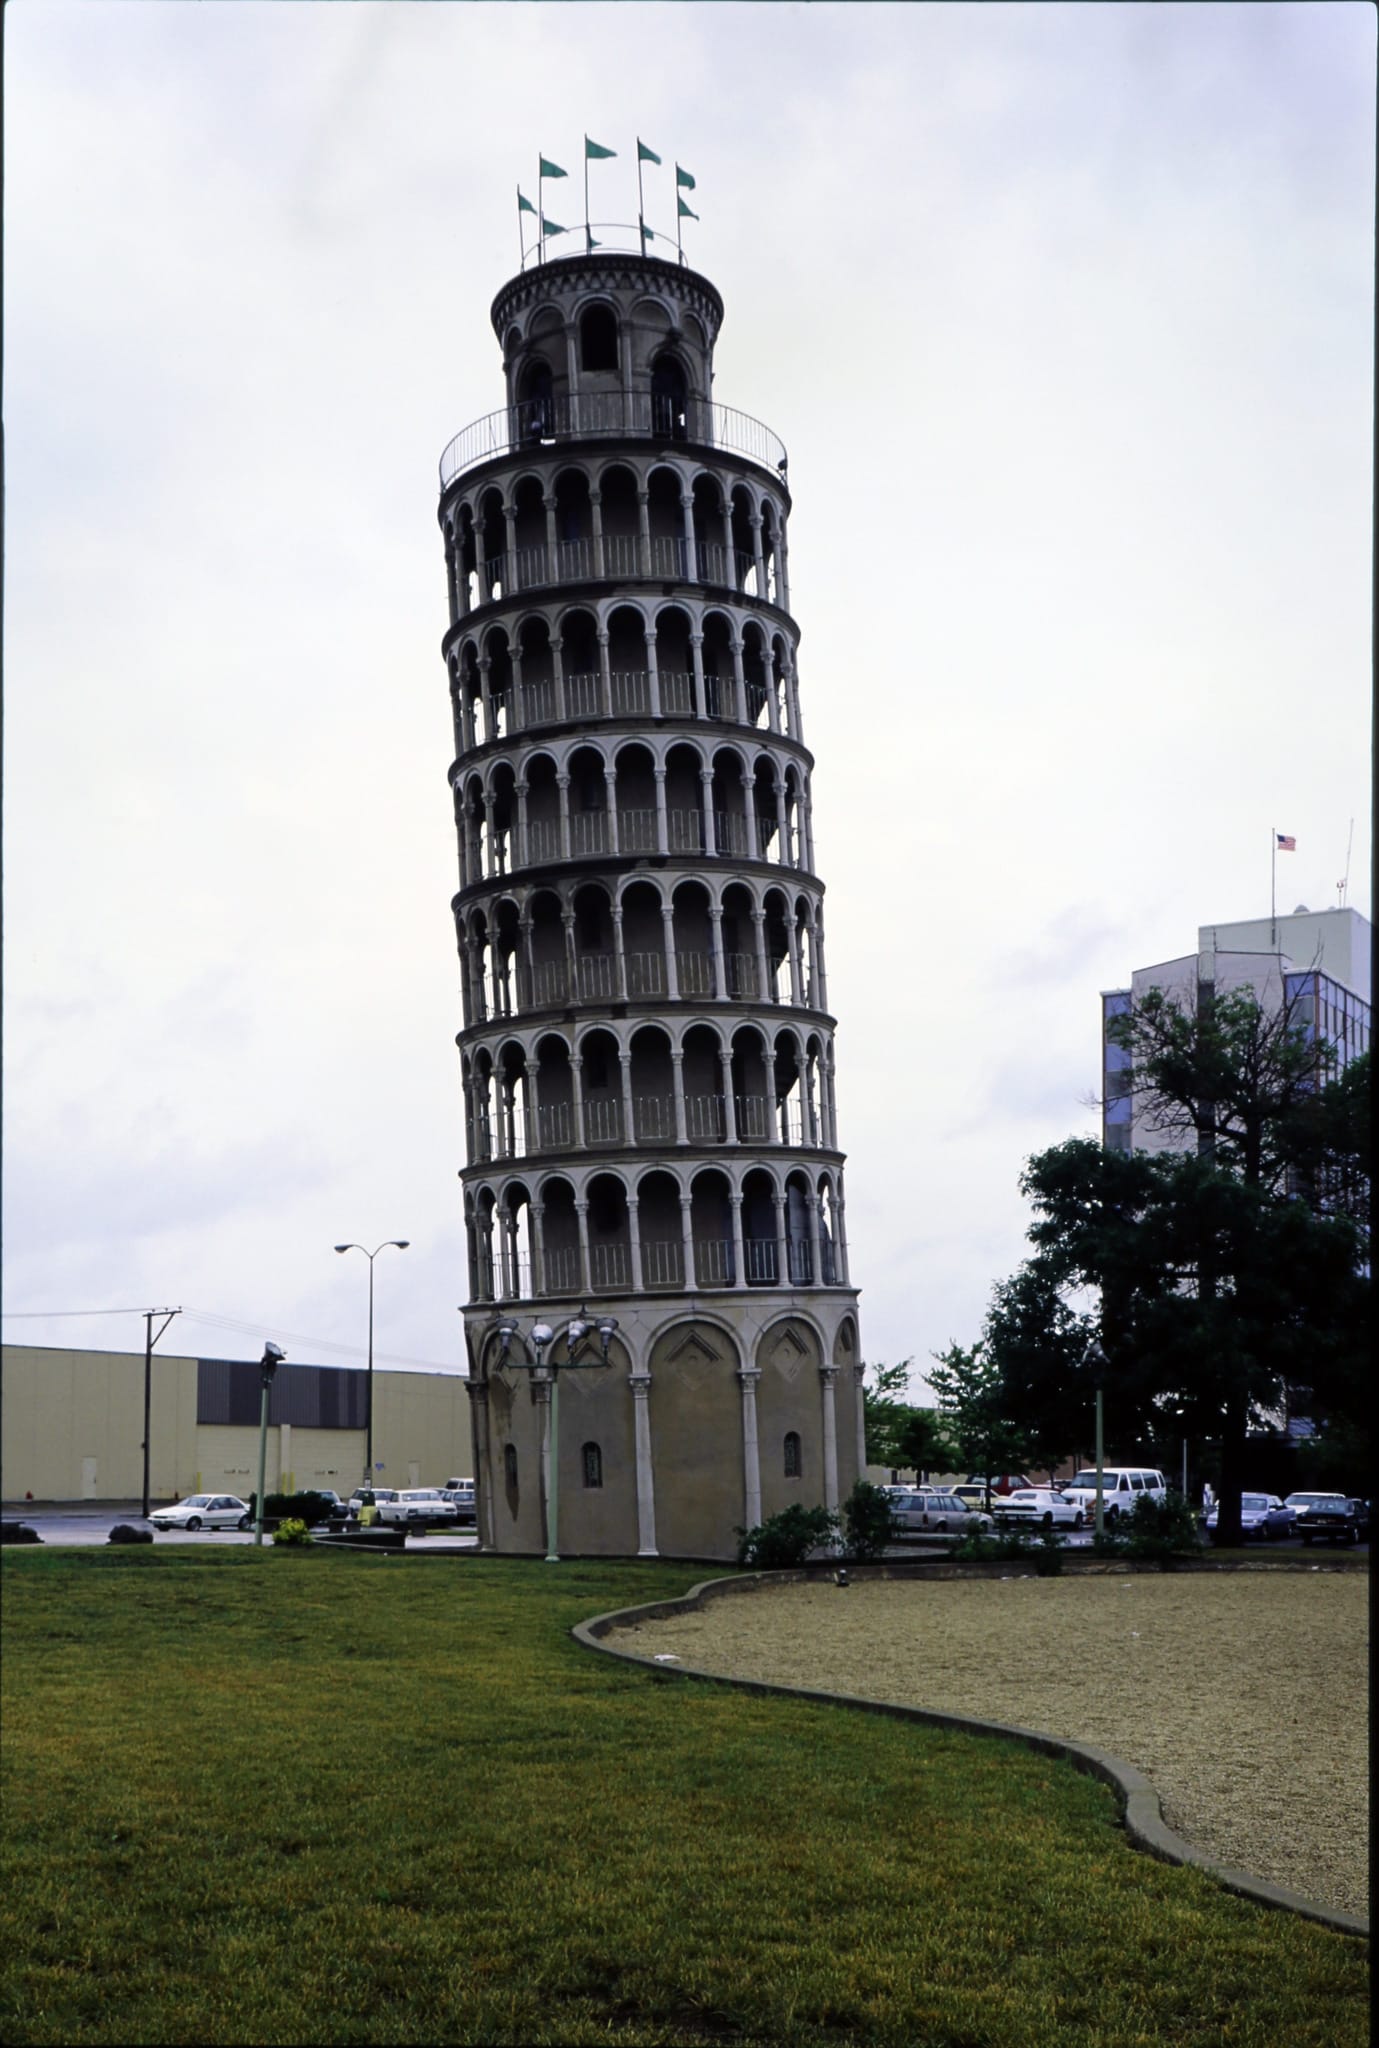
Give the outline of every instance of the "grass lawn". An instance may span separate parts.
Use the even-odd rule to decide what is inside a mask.
[[[1351,2048],[1369,2039],[1366,1946],[1225,1894],[1201,1874],[1156,1863],[1126,1847],[1107,1789],[1015,1746],[639,1673],[577,1649],[566,1630],[595,1611],[682,1591],[704,1571],[659,1565],[405,1559],[182,1546],[161,1551],[5,1552],[0,2036],[8,2043],[886,2043],[905,2048],[1062,2048],[1145,2043]]]

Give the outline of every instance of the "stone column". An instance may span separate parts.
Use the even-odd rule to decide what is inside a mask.
[[[798,932],[795,916],[792,911],[786,919],[786,931],[788,939],[792,1001],[793,1007],[804,1007],[802,970],[799,951]]]
[[[610,763],[604,766],[605,800],[607,819],[608,854],[615,855],[619,852],[617,809],[616,767]]]
[[[811,1192],[806,1198],[812,1271],[811,1285],[818,1286],[822,1284],[822,1245],[820,1231],[819,1202],[817,1196]]]
[[[568,772],[562,770],[557,773],[556,779],[558,794],[559,826],[559,836],[562,861],[568,861],[571,857],[569,795],[571,778]]]
[[[613,704],[610,659],[610,636],[606,628],[600,628],[597,633],[599,653],[600,693],[603,716],[609,719],[613,717]]]
[[[662,714],[657,663],[657,652],[658,634],[653,624],[647,628],[644,636],[647,667],[650,714],[653,719],[659,720]]]
[[[538,1067],[529,1057],[524,1056],[523,1065],[524,1090],[525,1094],[524,1107],[527,1127],[524,1151],[530,1153],[541,1149]]]
[[[669,1000],[678,1001],[679,994],[673,919],[673,906],[663,903],[661,911],[663,923],[667,994]]]
[[[749,1530],[759,1525],[762,1519],[761,1487],[756,1392],[761,1373],[758,1367],[742,1367],[737,1374],[741,1389],[744,1492],[744,1527]]]
[[[590,498],[595,576],[602,581],[605,577],[605,561],[604,538],[601,516],[601,491],[595,488],[590,490]]]
[[[780,866],[794,865],[785,802],[785,786],[778,778],[773,784],[777,829],[777,859]]]
[[[702,652],[703,644],[703,632],[691,632],[690,637],[695,713],[696,720],[704,722],[707,716]]]
[[[575,935],[575,916],[572,909],[564,909],[562,913],[562,922],[565,944],[567,984],[567,1001],[573,1003],[578,1001],[579,989]]]
[[[544,1203],[534,1197],[530,1204],[532,1236],[532,1291],[534,1296],[545,1294],[544,1241]]]
[[[790,607],[788,569],[788,547],[785,515],[782,509],[778,525],[777,546],[777,601],[780,607],[788,613]]]
[[[494,739],[494,718],[490,688],[491,663],[488,655],[481,656],[478,663],[481,705],[483,714],[484,734],[485,743]]]
[[[517,800],[517,853],[513,866],[531,864],[531,857],[528,845],[528,822],[527,803],[529,786],[525,780],[515,782],[515,792]]]
[[[621,1093],[624,1129],[623,1143],[630,1146],[635,1143],[634,1109],[631,1078],[632,1056],[630,1050],[620,1050],[618,1055],[621,1074]]]
[[[682,1254],[684,1269],[684,1287],[686,1292],[696,1292],[697,1281],[695,1267],[692,1228],[692,1197],[688,1194],[681,1194],[680,1201],[682,1216]]]
[[[723,1098],[723,1139],[729,1143],[741,1143],[740,1135],[737,1130],[731,1066],[732,1055],[730,1047],[725,1048],[720,1041],[718,1052],[720,1071],[720,1082]]]
[[[726,987],[723,969],[721,928],[722,914],[721,905],[711,902],[708,913],[710,921],[710,949],[713,980],[713,996],[720,1001],[726,998]]]
[[[751,913],[754,929],[754,945],[758,982],[755,999],[761,1003],[768,999],[769,982],[765,940],[765,911],[760,908],[754,908]]]
[[[742,1213],[743,1197],[740,1192],[731,1192],[730,1197],[732,1254],[733,1258],[733,1285],[740,1290],[746,1286],[746,1282],[742,1225]]]
[[[657,850],[662,857],[668,856],[669,850],[668,816],[666,794],[666,766],[662,762],[654,764],[655,794],[657,821]]]
[[[706,767],[700,770],[702,795],[701,800],[703,811],[702,821],[705,853],[708,857],[716,857],[718,850],[713,798],[713,770]]]
[[[620,903],[616,902],[611,907],[611,919],[613,927],[614,957],[614,986],[615,998],[619,1001],[627,1001],[627,985],[626,964],[624,948],[623,911]]]
[[[591,1291],[590,1282],[591,1264],[588,1231],[588,1201],[583,1199],[577,1199],[574,1204],[577,1218],[579,1245],[580,1283],[579,1291],[582,1297]]]
[[[644,1291],[645,1285],[642,1269],[641,1246],[639,1224],[639,1196],[634,1192],[629,1192],[627,1199],[630,1253],[633,1288],[639,1293]]]
[[[478,1379],[471,1377],[465,1382],[470,1404],[471,1436],[478,1508],[480,1547],[492,1548],[494,1543],[492,1498],[496,1478],[491,1467],[491,1421],[489,1407],[489,1386],[486,1378]]]
[[[657,1556],[654,1503],[654,1479],[649,1413],[650,1372],[634,1370],[628,1378],[634,1401],[634,1424],[638,1533],[638,1556]]]
[[[552,659],[553,689],[556,717],[563,721],[566,715],[564,671],[563,666],[563,638],[558,634],[550,640]]]
[[[835,1394],[837,1367],[825,1364],[820,1369],[823,1417],[824,1504],[829,1510],[837,1509],[839,1502]]]
[[[734,678],[734,687],[737,722],[745,727],[749,722],[747,716],[746,689],[741,638],[734,634],[731,644]]]
[[[688,1144],[684,1095],[683,1076],[684,1054],[682,1048],[673,1048],[671,1054],[674,1109],[677,1145],[683,1146]]]
[[[759,601],[766,601],[768,594],[762,543],[762,519],[759,511],[755,510],[751,513],[749,521],[752,538],[753,557],[757,582],[757,597]]]
[[[787,1224],[787,1195],[783,1192],[774,1192],[772,1198],[776,1211],[777,1256],[778,1262],[778,1285],[784,1287],[792,1284],[790,1269]]]
[[[529,913],[525,912],[519,915],[519,944],[521,951],[521,962],[526,974],[526,1002],[520,1006],[534,1005],[536,1000],[535,979],[535,967],[532,936],[532,919]],[[521,994],[519,977],[519,1004]]]
[[[582,1091],[582,1056],[575,1050],[571,1056],[573,1135],[576,1148],[584,1148],[588,1142],[585,1131],[584,1110]]]
[[[638,556],[641,575],[648,578],[652,575],[650,523],[649,518],[649,492],[644,488],[639,488],[637,492],[639,530],[638,539]]]
[[[859,1361],[853,1368],[855,1391],[857,1476],[859,1480],[865,1477],[868,1460],[866,1446],[864,1387],[865,1364]]]

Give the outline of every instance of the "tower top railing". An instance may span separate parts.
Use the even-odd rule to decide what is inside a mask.
[[[552,230],[523,249],[521,268],[526,272],[541,265],[594,256],[631,255],[691,267],[681,247],[673,236],[646,228],[640,223],[591,223]]]
[[[700,398],[677,399],[644,389],[564,393],[534,398],[499,409],[470,424],[449,442],[440,457],[439,476],[442,494],[467,471],[491,459],[594,439],[622,438],[714,448],[745,457],[785,477],[788,453],[779,437],[760,421],[731,407]]]

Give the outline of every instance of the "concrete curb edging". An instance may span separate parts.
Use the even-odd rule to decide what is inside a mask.
[[[663,1677],[680,1677],[725,1685],[759,1696],[781,1696],[837,1706],[888,1718],[1013,1740],[1041,1754],[1061,1759],[1112,1787],[1131,1845],[1170,1863],[1201,1869],[1231,1892],[1262,1905],[1292,1912],[1346,1936],[1369,1940],[1370,1920],[1324,1905],[1244,1871],[1218,1863],[1166,1826],[1158,1793],[1150,1780],[1129,1763],[1089,1744],[963,1714],[754,1679],[729,1677],[680,1662],[663,1665],[650,1656],[611,1646],[602,1639],[612,1632],[645,1621],[702,1610],[711,1599],[820,1578],[817,1568],[704,1580],[683,1596],[601,1613],[573,1626],[571,1636],[584,1648]],[[866,1568],[849,1567],[850,1577],[872,1576]]]

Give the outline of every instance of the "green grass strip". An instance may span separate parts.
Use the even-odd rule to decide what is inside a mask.
[[[702,1567],[394,1558],[184,1547],[157,1552],[29,1551],[5,1554],[0,2037],[18,2043],[890,2044],[910,2048],[1110,2048],[1151,2043],[1356,2048],[1369,2037],[1365,1945],[1228,1895],[1201,1873],[1160,1864],[1128,1848],[1106,1787],[1013,1744],[649,1675],[581,1651],[567,1630],[593,1613],[687,1591]]]

